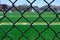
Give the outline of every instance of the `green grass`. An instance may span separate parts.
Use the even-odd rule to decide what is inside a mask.
[[[36,32],[37,29],[39,32],[42,32],[44,29],[48,27],[46,25],[33,25],[33,27],[36,29],[35,31],[33,28],[30,28],[30,25],[16,25],[16,27],[18,27],[19,28],[19,30],[21,30],[22,32],[25,32],[24,35],[29,38],[30,40],[35,40],[35,38],[37,38],[39,35],[38,35],[38,32]],[[14,40],[18,40],[19,37],[22,37],[20,40],[27,40],[24,36],[22,37],[22,33],[20,31],[19,32],[17,28],[14,27],[13,29],[6,34],[13,38],[12,39],[14,39]],[[53,12],[44,12],[41,16],[44,20],[48,22],[51,22],[53,19],[56,18],[56,15]],[[35,12],[26,12],[24,13],[24,17],[27,18],[30,22],[32,22],[35,20],[39,17],[38,13]],[[52,40],[53,37],[55,37],[55,35],[54,32],[51,29],[48,28],[46,31],[45,31],[40,35],[43,36],[46,40]],[[6,14],[6,16],[14,22],[17,21],[17,19],[19,19],[21,17],[21,13],[17,12],[10,13],[8,12]],[[13,27],[13,25],[0,25],[0,28],[2,28],[3,30],[5,30],[6,33],[9,30]],[[55,32],[59,32],[60,29],[60,25],[50,25],[50,26],[53,30],[55,30]],[[0,24],[2,23],[5,22],[6,24],[7,22],[11,22],[6,17],[4,19],[0,20]],[[2,37],[4,37],[5,33],[0,29],[0,40],[1,40]],[[28,22],[24,18],[22,18],[18,22],[23,22],[24,23],[24,22]],[[36,22],[45,22],[40,18]],[[7,36],[3,40],[12,40]],[[60,22],[60,20],[57,19],[54,22]],[[43,38],[39,37],[38,40],[43,40]],[[3,13],[0,13],[0,16],[3,16]],[[60,40],[56,37],[55,40]],[[27,32],[26,30],[29,28],[30,28]],[[58,37],[60,37],[60,34],[58,34]],[[60,18],[60,15],[58,16]],[[25,31],[26,31],[26,32]]]
[[[26,32],[23,34],[31,40],[36,40],[34,39],[38,37],[38,32],[37,32],[32,28],[31,28],[27,31],[26,30],[31,26],[27,25],[16,25],[16,27],[18,27],[22,32],[26,31]],[[6,34],[8,35],[14,39],[15,40],[16,40],[23,35],[22,34],[22,33],[18,31],[19,30],[14,27],[11,31]],[[46,40],[53,40],[51,39],[55,36],[53,31],[52,30],[48,28],[48,29],[41,34]],[[46,28],[48,27],[45,25],[33,25],[33,27],[39,31],[40,32],[41,32]],[[11,29],[9,28],[12,28],[12,25],[2,25],[1,28],[5,30],[6,32]],[[57,32],[59,32],[60,28],[60,25],[51,25],[51,28]],[[0,32],[0,39],[5,35],[3,31],[1,29]],[[11,39],[7,36],[3,39],[5,40],[9,40]],[[26,38],[24,37],[20,40],[26,40]],[[40,38],[39,36],[38,40],[42,40],[41,36]],[[59,37],[60,34],[58,34],[59,38],[60,36]],[[56,40],[58,39],[57,37]]]
[[[39,16],[39,14],[35,12],[26,12],[25,14],[24,12],[24,17],[30,21],[31,22],[32,22],[38,18]],[[46,20],[44,21],[50,22],[55,18],[56,18],[56,15],[52,12],[45,12],[40,16],[44,19]],[[16,19],[19,19],[21,17],[21,13],[17,12],[13,12],[11,13],[7,12],[6,15],[6,16],[14,22],[18,20]],[[18,21],[21,22],[28,22],[23,18],[22,18]],[[8,22],[8,20],[6,18],[1,21],[0,22]],[[38,22],[43,22],[41,18],[36,21]],[[58,21],[60,20],[56,19],[55,22],[60,22]],[[0,14],[1,15],[3,16],[3,14]],[[60,19],[60,14],[59,17]]]

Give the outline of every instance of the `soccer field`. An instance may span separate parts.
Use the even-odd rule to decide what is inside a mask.
[[[38,30],[41,33],[40,35],[44,37],[46,40],[52,40],[52,38],[54,38],[55,37],[55,33],[51,29],[47,28],[47,24],[41,18],[39,18],[39,14],[35,12],[25,12],[24,15],[23,15],[24,17],[21,18],[15,25],[16,27],[13,28],[11,31],[6,34],[9,35],[10,37],[7,36],[5,37],[4,40],[12,40],[9,38],[12,37],[12,39],[14,39],[14,40],[18,40],[18,38],[22,36],[22,33],[18,31],[18,29],[21,30],[22,32],[25,32],[24,35],[29,38],[30,40],[35,40],[39,35],[38,35],[38,32],[36,30]],[[6,13],[6,16],[12,21],[11,23],[5,16],[2,20],[0,20],[0,28],[1,28],[6,31],[5,32],[6,32],[11,29],[13,26],[12,22],[16,22],[21,17],[21,13],[18,12],[12,12],[12,13],[9,12],[8,13]],[[56,15],[53,12],[45,12],[41,16],[45,21],[47,21],[49,24],[51,21],[53,21],[50,26],[52,29],[55,30],[56,33],[58,33],[60,31],[60,20],[56,19],[55,21],[53,21],[56,18]],[[4,31],[3,31],[0,29],[0,39],[5,36],[5,34]],[[29,22],[34,22],[33,24],[33,27],[35,28],[34,30],[33,28],[30,28],[30,25]],[[24,36],[20,40],[28,40]],[[3,13],[0,13],[0,18],[2,18],[3,17]],[[38,38],[38,40],[43,40],[43,38],[41,37]],[[45,29],[47,28],[47,30],[42,33],[41,32]],[[39,18],[36,22],[34,22],[37,18]],[[55,40],[59,40],[56,36]],[[30,29],[27,32],[26,30],[28,29],[29,27]],[[58,37],[60,37],[60,34],[58,34]],[[60,15],[57,16],[60,18]],[[27,18],[25,19],[25,18]],[[26,19],[28,19],[26,20]],[[18,27],[16,28],[16,27]],[[37,29],[35,30],[35,29]],[[28,21],[27,20],[28,20]],[[29,21],[29,22],[28,21]],[[18,29],[17,29],[18,28]],[[26,31],[26,32],[25,31]]]

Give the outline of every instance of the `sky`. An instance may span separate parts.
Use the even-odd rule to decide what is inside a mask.
[[[41,7],[45,5],[48,5],[43,1],[45,0],[36,0],[33,4],[33,6],[36,6]],[[18,5],[29,5],[29,3],[25,0],[19,0],[15,3],[16,7]],[[0,3],[3,4],[12,5],[10,1],[9,3],[9,0],[0,0]],[[50,5],[53,5],[60,6],[60,0],[56,0]],[[53,0],[46,0],[48,3],[52,1]],[[13,2],[16,0],[11,0]],[[29,0],[31,2],[34,0]]]

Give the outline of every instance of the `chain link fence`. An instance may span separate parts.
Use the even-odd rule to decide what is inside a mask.
[[[11,3],[12,5],[13,6],[8,9],[9,10],[3,11],[3,16],[4,17],[0,18],[0,40],[60,40],[60,35],[59,37],[60,31],[60,30],[59,30],[58,29],[59,29],[60,29],[59,26],[60,27],[59,21],[56,25],[52,25],[53,22],[57,19],[60,21],[59,15],[60,13],[55,12],[51,7],[50,5],[56,0],[52,0],[49,4],[46,0],[42,0],[46,3],[47,3],[48,7],[40,13],[41,12],[39,12],[33,7],[33,3],[38,0],[34,0],[33,2],[28,1],[30,0],[26,0],[30,5],[31,6],[27,8],[29,9],[27,9],[23,12],[22,12],[18,9],[16,8],[15,3],[19,0],[15,0],[13,3],[11,0],[9,0]],[[32,9],[36,11],[35,12],[39,15],[38,16],[34,21],[29,21],[28,18],[27,19],[24,15],[26,11],[27,12],[30,8],[34,8]],[[15,21],[14,20],[12,21],[6,14],[10,15],[7,13],[10,9],[14,8],[13,7],[20,13],[20,17]],[[44,11],[45,13],[48,8],[53,12],[56,17],[50,22],[47,22],[45,19],[47,18],[44,19],[42,16],[43,13],[44,15]],[[24,18],[25,21],[26,19],[27,25],[20,25],[23,23],[18,23],[20,19],[21,20],[22,19],[20,18]],[[10,23],[7,22],[6,24],[2,23],[3,21],[1,20],[6,20],[3,18],[6,18]],[[41,21],[38,19],[40,19],[44,22],[39,22],[35,24],[34,24],[37,20]],[[59,31],[57,33],[57,31],[56,31],[57,29]],[[16,24],[17,22],[18,24],[19,25]],[[46,15],[49,16],[51,15]],[[25,31],[24,29],[25,26]],[[31,16],[30,14],[29,16]],[[25,22],[24,24],[26,24]],[[49,19],[48,18],[48,20],[49,20]],[[13,23],[13,21],[14,21],[14,22]],[[39,25],[39,23],[40,23],[40,24]],[[3,26],[3,24],[4,24],[4,25]],[[10,24],[10,25],[9,26],[9,24]],[[41,24],[42,24],[42,25],[41,26]],[[8,27],[9,27],[9,28],[8,29]],[[56,29],[55,29],[55,28],[56,28]]]

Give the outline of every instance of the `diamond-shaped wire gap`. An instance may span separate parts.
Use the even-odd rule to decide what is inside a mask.
[[[18,4],[17,9],[22,12],[29,11],[32,9],[28,10],[30,6],[26,4],[26,6],[24,3],[23,5],[19,5]]]
[[[11,37],[7,36],[2,40],[13,40]]]
[[[39,37],[39,38],[35,40],[45,40],[43,38]]]
[[[56,0],[54,0],[54,1],[51,5],[56,5],[56,7],[58,3],[58,5],[59,7],[60,3],[59,1],[60,1],[60,0]],[[48,1],[49,1],[50,0],[48,0]],[[57,2],[57,1],[58,1],[59,2]],[[55,4],[55,3],[56,3],[57,4]],[[59,9],[60,8],[58,8],[58,9]],[[58,11],[59,13],[59,10]]]
[[[30,21],[28,21],[23,17],[21,17],[19,21],[17,21],[15,25],[30,25]]]
[[[33,3],[37,0],[25,0],[30,3]]]
[[[40,17],[39,19],[35,20],[32,25],[47,25],[47,22],[46,21],[41,19]]]
[[[53,25],[55,24],[49,26],[57,33],[58,31],[59,33],[60,27],[60,25],[57,24]],[[58,23],[58,22],[57,21],[57,23]]]
[[[7,34],[15,40],[16,40],[22,35],[20,31],[18,29],[14,28],[12,30],[7,33]]]
[[[12,25],[12,22],[5,17],[0,21],[0,25]]]
[[[27,25],[24,25],[24,23],[21,25],[15,25],[23,32],[29,28],[31,26]]]
[[[0,19],[2,19],[4,15],[2,11],[0,11]]]
[[[41,14],[41,16],[45,21],[49,23],[55,19],[56,17],[56,15],[52,12],[43,12],[45,13]]]
[[[28,40],[24,37],[20,38],[22,39],[18,39],[21,40]]]
[[[0,21],[0,25],[9,25],[10,24],[11,26],[12,23],[13,22],[9,20],[5,17]]]
[[[41,32],[48,27],[45,25],[33,25],[34,28],[40,32]]]
[[[6,1],[2,0],[0,1],[5,1],[0,3],[8,6],[12,6],[12,3],[8,0],[4,0]],[[5,4],[5,2],[6,2],[6,3]],[[8,3],[7,4],[7,2],[8,2]]]
[[[54,33],[55,32],[51,31],[52,30],[48,28],[48,29],[41,34],[46,40],[52,40],[53,36],[54,38]]]
[[[11,2],[15,2],[16,1],[17,3],[17,0],[10,0]]]
[[[50,23],[50,25],[54,25],[54,26],[58,25],[59,27],[60,23],[60,21],[57,17],[54,21],[53,19],[53,22]]]
[[[33,25],[34,28],[39,31],[39,34],[38,37],[35,39],[38,40],[40,37],[42,39],[45,40],[42,35],[40,35],[41,34],[48,29],[46,25],[41,25],[41,24],[40,25]],[[40,36],[39,35],[40,35]]]
[[[0,40],[1,40],[1,38],[5,36],[4,30],[3,32],[0,28]],[[1,27],[1,26],[0,25],[0,27]]]
[[[15,4],[16,5],[16,7],[20,11],[24,13],[29,10],[28,9],[30,8],[30,4],[27,3],[26,0],[18,0]],[[18,4],[18,3],[20,3]],[[29,11],[31,10],[31,9]],[[23,1],[23,2],[22,1]],[[22,2],[22,3],[21,3]]]
[[[40,18],[33,23],[33,27],[38,31],[39,31],[39,35],[41,34],[49,28],[45,25],[47,25],[46,22],[45,22]],[[36,39],[38,39],[40,37],[44,40],[45,40],[43,36],[38,36]],[[40,28],[41,28],[41,29],[40,30]]]
[[[13,24],[6,23],[6,25],[3,25],[2,23],[1,28],[6,32],[11,29]]]
[[[8,19],[4,17],[5,18],[1,20],[0,23],[2,29],[7,32],[9,30],[13,27],[11,26],[10,27],[6,25],[13,25],[12,24]],[[6,37],[4,34],[4,37],[2,39]]]
[[[54,0],[44,0],[45,2],[50,3],[56,1]]]
[[[14,6],[11,10],[11,12],[8,11],[6,14],[6,15],[12,22],[16,22],[21,16],[20,12],[18,12],[18,11],[14,9]]]
[[[25,32],[24,35],[28,37],[30,40],[35,40],[36,37],[38,37],[38,33],[32,28],[31,28]]]
[[[42,39],[40,40],[45,40],[45,38],[39,34],[39,36],[34,40],[37,40]]]
[[[41,1],[40,0],[37,0],[32,4],[32,6],[38,6],[38,8],[37,8],[39,12],[43,11],[43,9],[41,9],[43,6],[48,5],[44,2],[44,0],[41,0]],[[37,3],[38,2],[38,3]],[[39,9],[38,8],[39,8]]]
[[[0,22],[0,25],[1,26],[0,29],[3,29],[4,32],[6,31],[7,32],[8,30],[4,30],[4,28],[1,27],[5,27],[4,25],[10,25],[7,23],[8,22],[12,24],[7,18],[4,17]],[[4,37],[2,37],[2,40],[5,37],[5,34]],[[6,29],[6,28],[5,29]]]
[[[15,4],[16,6],[20,8],[23,9],[27,7],[28,5],[28,8],[30,4],[25,0],[17,0]],[[18,5],[18,3],[19,3],[19,4]],[[19,6],[20,6],[21,7],[19,7]],[[21,8],[22,7],[24,8]],[[22,11],[22,10],[21,9],[21,11]]]
[[[45,12],[54,12],[52,13],[57,14],[56,11],[57,13],[57,10],[55,5],[50,5],[48,6],[49,5],[45,5],[41,7],[40,8],[41,11],[39,12],[42,14]],[[48,7],[50,6],[50,8]]]
[[[31,22],[32,22],[39,17],[39,14],[37,12],[35,12],[35,10],[33,9],[31,10],[29,9],[27,12],[24,13],[24,17]],[[30,11],[29,10],[30,10]]]
[[[57,12],[57,6],[54,5],[50,5],[48,6],[47,4],[46,7],[48,7],[47,11],[53,12],[54,11],[54,12]],[[50,8],[49,7],[50,6]],[[50,9],[50,8],[52,8]],[[54,10],[52,11],[52,10]]]
[[[60,23],[59,25],[60,19],[59,21],[56,17],[56,19],[52,21],[50,25],[50,29],[55,33],[59,32],[60,28],[59,30]],[[56,36],[58,34],[54,35]],[[54,37],[53,40],[55,39]],[[57,36],[57,37],[58,37],[59,36]]]
[[[18,40],[21,40],[19,39],[23,40],[21,39],[24,38],[26,39],[24,40],[29,40],[28,37],[27,37],[24,35],[21,36],[21,37],[20,36]]]
[[[22,17],[15,25],[15,26],[21,30],[23,32],[29,28],[30,28],[30,22],[29,22]]]

